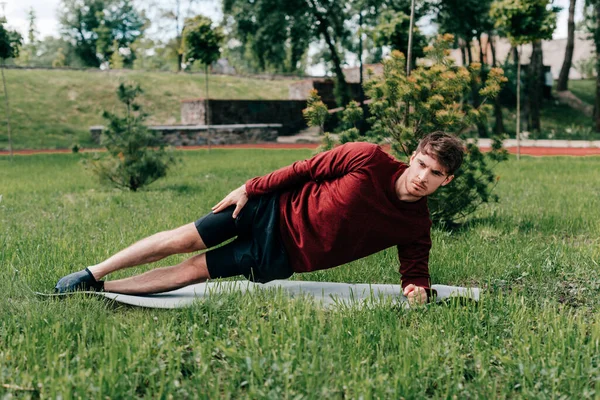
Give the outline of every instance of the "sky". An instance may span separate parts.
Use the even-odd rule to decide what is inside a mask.
[[[0,15],[4,14],[7,19],[9,27],[17,30],[26,38],[28,29],[27,12],[30,8],[34,8],[37,18],[37,28],[39,33],[39,37],[44,37],[50,35],[59,36],[59,27],[57,17],[57,9],[61,0],[0,0]],[[557,29],[554,34],[554,39],[565,38],[567,34],[568,10],[569,0],[555,0],[554,4],[563,8],[558,17],[557,25]],[[220,19],[219,2],[214,0],[201,0],[200,7],[202,13],[214,19]],[[579,0],[577,5],[576,20],[580,19],[582,14],[583,0]]]

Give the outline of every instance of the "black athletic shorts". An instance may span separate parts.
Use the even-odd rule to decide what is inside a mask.
[[[206,262],[211,279],[222,278],[241,275],[254,282],[265,283],[275,279],[285,279],[290,277],[293,273],[279,233],[279,194],[270,194],[249,199],[236,218],[232,218],[234,205],[216,214],[212,212],[194,222],[199,234],[208,248],[215,246],[227,240],[236,237],[233,241],[221,247],[209,250],[206,254]]]

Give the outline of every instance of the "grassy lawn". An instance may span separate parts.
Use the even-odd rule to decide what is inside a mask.
[[[579,110],[573,109],[567,106],[559,104],[555,101],[546,101],[541,111],[541,132],[537,134],[530,134],[529,139],[553,139],[576,140],[600,140],[600,133],[594,131],[592,118],[587,116]],[[515,138],[516,120],[516,108],[503,108],[505,130],[509,137]],[[490,124],[494,124],[494,118],[489,118]],[[522,122],[522,130],[526,124]]]
[[[136,194],[100,187],[79,165],[80,154],[48,155],[0,157],[0,314],[0,397],[29,398],[312,398],[598,398],[600,394],[600,175],[600,158],[524,158],[518,163],[513,159],[498,168],[500,179],[497,189],[502,202],[482,208],[466,228],[451,232],[434,230],[431,269],[433,282],[485,288],[482,301],[477,305],[434,305],[408,311],[384,304],[368,309],[349,307],[326,311],[304,299],[289,299],[276,292],[241,295],[229,294],[179,310],[147,310],[116,305],[91,297],[72,297],[60,302],[35,298],[25,286],[48,292],[62,275],[100,260],[144,236],[195,220],[244,179],[310,156],[310,151],[214,150],[182,153],[183,163],[169,177]],[[293,279],[385,283],[399,283],[395,250],[389,250],[332,270],[297,276]],[[158,262],[158,266],[178,262],[183,255]],[[114,274],[120,277],[144,270],[139,268]]]
[[[569,81],[569,90],[583,101],[594,106],[595,102],[595,87],[596,83],[595,79],[593,80],[573,80]]]
[[[180,122],[180,100],[205,97],[205,82],[203,74],[185,74],[131,71],[68,71],[46,70],[6,70],[6,76],[11,107],[11,118],[13,145],[15,149],[68,148],[75,142],[87,147],[97,147],[91,140],[89,129],[90,125],[101,125],[105,123],[101,115],[104,110],[113,110],[119,105],[115,91],[121,82],[138,82],[145,92],[140,101],[144,108],[152,117],[148,122],[156,124],[174,124]],[[264,80],[224,76],[210,77],[210,97],[220,99],[286,99],[288,95],[288,86],[291,80]],[[8,149],[8,137],[5,126],[5,106],[0,108],[0,120],[2,124],[0,131],[0,149]]]

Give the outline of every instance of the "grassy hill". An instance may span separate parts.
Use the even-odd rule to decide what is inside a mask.
[[[68,148],[75,142],[85,146],[93,146],[88,128],[92,125],[103,124],[102,110],[113,110],[119,106],[115,91],[120,82],[129,81],[139,83],[145,92],[140,101],[151,115],[150,124],[174,124],[180,122],[180,100],[205,96],[205,80],[202,74],[181,74],[160,72],[118,71],[12,70],[5,71],[11,108],[11,123],[14,149],[37,148]],[[267,80],[213,75],[210,79],[210,97],[221,99],[287,99],[290,80]],[[0,149],[8,149],[8,138],[5,126],[4,92],[2,94],[2,105],[0,109]]]
[[[165,72],[115,71],[17,70],[6,70],[6,75],[11,106],[11,122],[14,149],[69,148],[74,142],[86,147],[96,147],[89,134],[89,126],[103,124],[102,110],[116,111],[119,106],[115,91],[119,83],[129,81],[139,83],[145,92],[140,100],[147,112],[151,114],[150,124],[175,124],[180,122],[180,100],[205,96],[205,83],[203,74],[181,74]],[[212,76],[210,82],[210,97],[220,99],[287,99],[288,88],[292,80],[269,80],[224,76]],[[598,139],[598,134],[591,132],[592,120],[580,112],[554,102],[547,102],[542,111],[542,129],[540,138]],[[593,105],[595,80],[570,81],[571,91],[585,101]],[[5,111],[2,94],[0,109],[0,150],[8,150],[8,138],[5,126]],[[514,137],[514,110],[505,109],[505,126],[508,134]],[[568,133],[574,125],[584,127],[583,134],[574,135]]]

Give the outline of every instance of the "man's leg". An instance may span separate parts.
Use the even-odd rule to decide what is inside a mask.
[[[142,294],[157,293],[172,290],[192,284],[203,282],[210,278],[206,262],[206,252],[192,257],[178,265],[153,269],[142,274],[127,278],[113,281],[107,281],[104,285],[105,291],[127,294]]]
[[[174,254],[185,253],[206,249],[206,245],[198,232],[194,223],[190,223],[170,231],[161,232],[144,239],[119,252],[101,263],[84,269],[61,278],[55,287],[55,291],[62,293],[77,290],[104,290],[104,284],[100,279],[110,273],[121,269],[157,261]]]
[[[145,264],[158,261],[166,257],[174,254],[187,253],[202,250],[207,248],[194,223],[190,223],[173,230],[161,232],[148,237],[140,241],[117,253],[106,260],[98,264],[88,268],[93,275],[95,279],[99,279],[115,271],[126,268]]]

